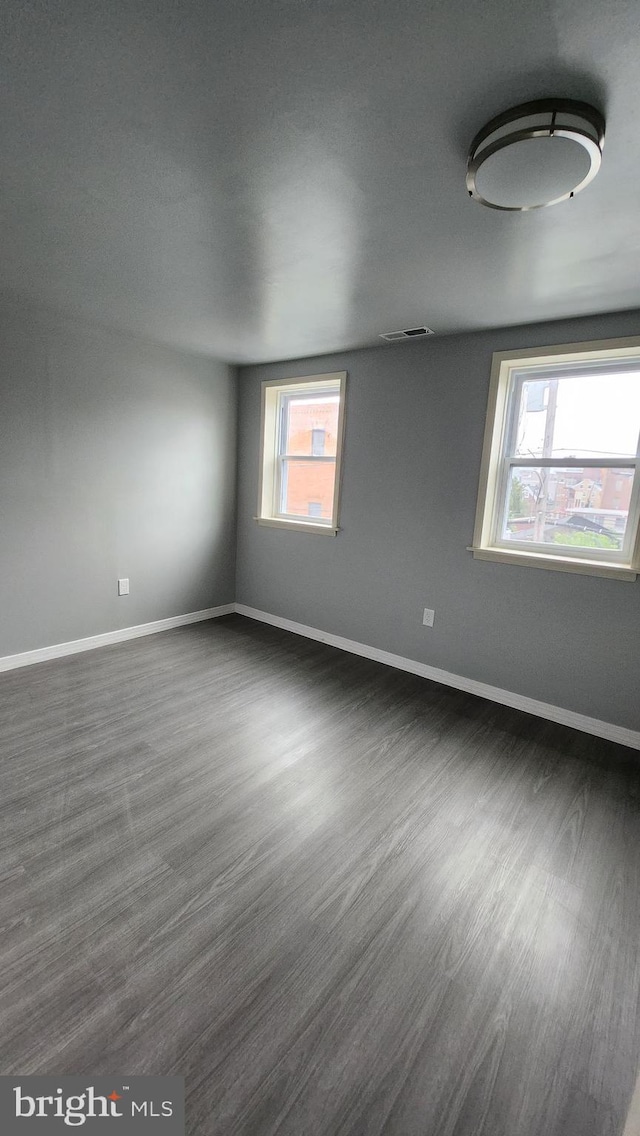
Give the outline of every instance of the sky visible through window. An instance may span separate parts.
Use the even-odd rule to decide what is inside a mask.
[[[559,379],[553,431],[553,443],[548,457],[636,457],[640,427],[640,372],[620,375],[592,375]],[[516,452],[519,456],[542,456],[546,429],[549,379],[525,382],[524,387],[530,389],[528,394],[523,394]],[[527,406],[540,405],[540,410],[527,410]]]

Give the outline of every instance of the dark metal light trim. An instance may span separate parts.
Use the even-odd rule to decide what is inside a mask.
[[[580,101],[561,99],[544,99],[521,104],[495,117],[477,133],[471,144],[467,162],[466,184],[469,196],[487,207],[503,211],[528,211],[548,207],[570,198],[586,187],[595,177],[601,165],[605,128],[605,122],[601,113],[591,105]],[[538,137],[551,137],[556,135],[570,139],[585,147],[590,159],[590,167],[586,176],[571,190],[552,200],[528,206],[503,206],[485,199],[478,189],[476,179],[478,171],[487,158],[514,143]],[[510,125],[530,117],[549,115],[549,124],[539,124],[520,128],[499,137],[492,142],[487,141],[492,135]],[[564,115],[583,120],[583,127],[562,120]]]

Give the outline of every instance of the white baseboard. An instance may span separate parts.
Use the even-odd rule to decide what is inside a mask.
[[[235,611],[235,604],[231,603],[126,628],[102,633],[89,637],[36,649],[0,658],[0,672],[6,671],[132,639],[164,631],[173,628],[230,614]]]
[[[459,675],[367,645],[252,608],[243,604],[235,604],[235,611],[239,614],[327,644],[346,651],[478,696],[587,733],[636,749],[640,749],[640,732],[597,719]]]
[[[361,643],[241,604],[230,603],[152,622],[112,631],[81,639],[45,647],[0,658],[0,672],[6,671],[168,630],[172,628],[216,618],[234,612],[340,649],[537,716],[636,749],[640,750],[640,732],[597,719],[459,675]]]

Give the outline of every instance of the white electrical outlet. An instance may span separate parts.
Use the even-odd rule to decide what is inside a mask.
[[[433,627],[434,623],[435,614],[435,610],[426,608],[425,607],[423,615],[423,626]]]
[[[118,580],[118,595],[120,596],[129,595],[129,578],[122,578]]]

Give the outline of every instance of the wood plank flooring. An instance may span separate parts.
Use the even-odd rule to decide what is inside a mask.
[[[189,1136],[621,1136],[640,1063],[640,754],[234,616],[0,675],[0,1073],[181,1073],[186,1077]]]

